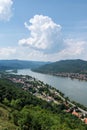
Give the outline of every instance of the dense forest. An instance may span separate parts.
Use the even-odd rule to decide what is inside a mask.
[[[41,99],[34,96],[28,91],[26,91],[22,90],[20,84],[14,83],[9,80],[4,78],[0,78],[0,129],[3,130],[73,130],[87,130],[87,125],[86,125],[79,119],[75,116],[69,113],[64,112],[65,106],[63,103],[59,104],[55,104],[50,102],[47,102]]]
[[[61,72],[59,73],[63,72],[72,73],[76,73],[87,72],[87,61],[83,61],[83,60],[78,59],[76,60],[63,60],[48,64],[42,66],[36,69],[33,70],[38,72],[45,73],[58,73]]]

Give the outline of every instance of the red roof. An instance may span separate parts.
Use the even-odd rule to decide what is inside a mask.
[[[78,117],[79,117],[79,113],[78,113],[74,111],[73,110],[72,114]]]
[[[84,118],[84,121],[86,125],[87,123],[87,118]]]

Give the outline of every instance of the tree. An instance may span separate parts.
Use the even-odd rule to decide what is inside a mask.
[[[10,104],[10,101],[6,98],[4,98],[3,103],[7,106],[11,105]]]

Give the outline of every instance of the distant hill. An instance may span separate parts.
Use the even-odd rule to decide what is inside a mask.
[[[27,61],[19,60],[0,60],[0,70],[14,69],[19,69],[28,68],[33,69],[41,66],[46,64],[47,62],[31,61]]]
[[[87,61],[83,61],[83,60],[78,59],[76,60],[63,60],[52,63],[42,66],[37,69],[34,69],[34,71],[37,71],[43,73],[52,73],[65,72],[74,73],[83,72],[87,72]]]

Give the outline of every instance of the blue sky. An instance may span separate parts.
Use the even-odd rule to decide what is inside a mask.
[[[87,60],[87,16],[86,18],[87,12],[87,0],[34,0],[0,0],[0,59],[16,59],[29,60],[50,61],[56,61],[64,59],[82,59]]]

